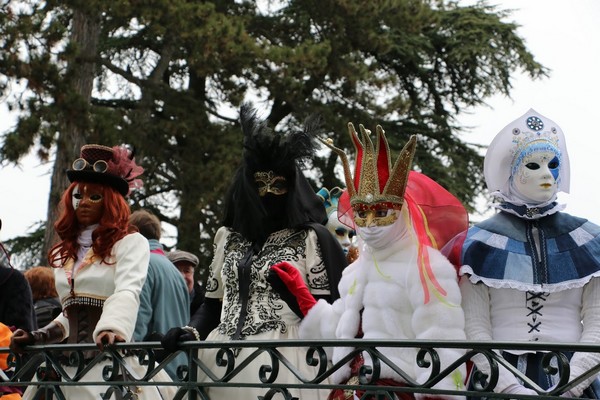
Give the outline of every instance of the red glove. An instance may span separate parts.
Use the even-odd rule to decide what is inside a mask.
[[[300,313],[299,317],[303,318],[316,303],[316,301],[306,285],[299,271],[292,265],[288,262],[281,262],[270,267],[268,280],[274,288],[288,304],[292,310],[298,309]],[[290,304],[290,300],[294,300],[295,305]],[[289,293],[293,296],[288,296]]]

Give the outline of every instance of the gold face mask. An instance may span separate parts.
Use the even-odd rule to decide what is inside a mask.
[[[400,214],[400,210],[384,208],[379,209],[368,209],[354,210],[354,219],[355,223],[358,227],[362,227],[379,226],[377,227],[387,226],[393,224],[398,218]]]
[[[254,178],[257,185],[258,192],[259,196],[264,197],[267,193],[271,193],[275,195],[282,195],[288,192],[288,188],[286,178],[282,176],[275,175],[273,171],[266,171],[268,172],[259,171],[254,174]]]

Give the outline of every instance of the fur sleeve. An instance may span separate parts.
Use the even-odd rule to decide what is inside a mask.
[[[423,289],[419,278],[419,283],[412,285],[411,292],[411,301],[413,302],[414,312],[412,319],[412,324],[416,339],[433,340],[437,339],[450,340],[466,340],[464,327],[465,323],[463,310],[461,306],[461,295],[455,268],[441,253],[428,247],[431,266],[436,278],[442,289],[446,292],[445,296],[432,293],[428,302],[424,303]],[[433,387],[440,389],[459,390],[464,389],[464,383],[466,379],[466,368],[464,364]],[[465,353],[465,349],[449,349],[437,348],[442,370],[458,359]],[[418,381],[423,382],[429,377],[430,373],[429,369],[415,366],[415,374]]]

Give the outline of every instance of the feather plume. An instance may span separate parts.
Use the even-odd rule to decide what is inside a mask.
[[[295,168],[313,155],[316,150],[316,139],[321,132],[322,118],[318,115],[312,115],[305,120],[303,129],[280,133],[274,131],[268,127],[266,121],[259,120],[256,115],[256,111],[248,102],[241,106],[240,118],[244,139],[244,160],[251,171],[266,171],[271,170],[285,176],[290,176],[295,172]]]
[[[121,177],[128,183],[130,192],[143,186],[143,181],[136,178],[144,172],[143,168],[135,163],[134,152],[127,145],[113,146],[113,155],[112,160],[109,161],[109,169],[116,175]]]

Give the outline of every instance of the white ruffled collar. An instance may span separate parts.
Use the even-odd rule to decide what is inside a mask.
[[[74,268],[77,269],[83,260],[85,256],[89,250],[92,246],[93,242],[92,235],[94,231],[100,224],[95,224],[86,227],[81,231],[77,239],[77,242],[79,246],[77,253],[77,257]]]

